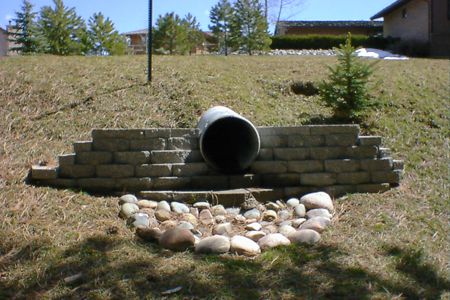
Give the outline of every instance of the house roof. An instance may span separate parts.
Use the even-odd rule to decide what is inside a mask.
[[[146,28],[147,29],[143,29],[127,32],[122,34],[127,35],[139,35],[146,34],[144,35],[148,34],[148,29]]]
[[[383,27],[383,21],[280,21],[277,23],[277,27],[318,27],[335,28],[356,27],[364,28]]]
[[[380,18],[391,12],[404,5],[408,3],[413,0],[398,0],[383,9],[379,12],[370,18],[372,20]]]

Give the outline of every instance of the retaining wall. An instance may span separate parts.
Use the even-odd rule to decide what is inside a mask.
[[[293,127],[257,127],[261,140],[261,149],[258,157],[245,174],[225,175],[213,170],[205,163],[199,150],[198,129],[93,129],[91,141],[74,142],[73,147],[74,153],[59,156],[59,165],[55,167],[43,166],[33,166],[31,170],[31,179],[35,184],[95,191],[142,192],[150,196],[167,191],[197,191],[224,190],[244,188],[264,188],[272,191],[269,198],[296,196],[312,191],[323,190],[334,195],[357,192],[377,192],[384,191],[399,184],[403,168],[403,161],[393,160],[388,149],[381,146],[382,138],[377,136],[359,136],[359,125],[312,125]]]

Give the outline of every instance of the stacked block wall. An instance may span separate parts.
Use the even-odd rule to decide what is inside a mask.
[[[79,188],[84,190],[132,192],[141,191],[186,190],[220,190],[258,187],[275,189],[281,191],[280,196],[290,196],[318,190],[324,190],[336,195],[355,192],[379,192],[399,183],[404,163],[391,159],[389,149],[381,147],[381,137],[359,136],[359,127],[355,125],[313,125],[292,127],[257,127],[261,140],[261,149],[258,157],[245,174],[225,175],[210,168],[204,161],[199,149],[199,135],[197,129],[93,129],[92,134],[92,141],[74,142],[74,153],[59,156],[59,166],[53,168],[47,167],[32,167],[31,179],[38,184],[67,188]]]

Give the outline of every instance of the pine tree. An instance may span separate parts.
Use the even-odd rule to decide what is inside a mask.
[[[27,54],[36,52],[38,48],[38,43],[36,37],[36,25],[35,20],[37,13],[33,11],[33,6],[28,0],[24,0],[20,12],[16,12],[16,17],[14,20],[13,18],[14,24],[12,27],[12,32],[10,35],[10,41],[16,45],[9,50],[13,51],[17,51],[18,53]]]
[[[171,54],[184,54],[187,49],[185,43],[186,43],[187,35],[186,26],[183,26],[183,20],[176,14],[174,12],[170,13],[167,13],[163,16],[160,15],[156,23],[156,26],[154,30],[154,49],[161,51],[167,51]]]
[[[102,13],[94,13],[94,15],[89,19],[88,24],[89,28],[88,30],[89,38],[89,42],[93,50],[96,55],[122,55],[126,53],[126,45],[123,38],[119,34],[115,29],[113,22],[109,18],[105,18]]]
[[[204,37],[202,32],[200,29],[200,23],[198,22],[197,21],[195,17],[189,13],[188,13],[183,20],[182,23],[185,28],[186,35],[185,44],[186,49],[189,54],[191,54],[194,49],[202,44],[204,40]]]
[[[263,14],[262,7],[258,0],[236,0],[234,7],[234,12],[231,24],[231,42],[237,47],[245,49],[250,56],[254,50],[265,50],[270,44],[270,38],[268,32],[268,26]]]
[[[55,7],[53,8],[46,6],[41,9],[39,23],[39,29],[45,43],[44,50],[47,53],[59,55],[84,54],[83,49],[89,48],[82,44],[85,39],[87,29],[84,20],[75,13],[75,8],[71,8],[65,7],[62,0],[53,0]]]
[[[219,49],[223,49],[225,55],[228,55],[229,42],[230,28],[230,24],[232,16],[233,10],[231,5],[228,0],[221,0],[214,6],[213,6],[210,12],[210,20],[212,24],[208,27],[212,32],[219,42]]]

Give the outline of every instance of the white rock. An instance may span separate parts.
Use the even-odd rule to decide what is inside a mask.
[[[263,237],[266,236],[266,233],[262,231],[248,231],[245,235],[246,237],[251,239],[252,240],[256,242]]]
[[[262,228],[261,224],[260,224],[256,222],[249,224],[245,227],[246,230],[253,231],[260,231]]]
[[[316,231],[320,233],[331,223],[330,219],[322,217],[315,217],[310,219],[309,219],[303,223],[300,227],[300,229],[311,229]]]
[[[291,243],[289,239],[283,235],[279,233],[273,233],[265,236],[261,238],[258,242],[259,246],[263,250],[280,246],[286,246],[291,244],[289,243]]]
[[[319,217],[324,217],[330,219],[332,218],[332,214],[326,209],[312,209],[308,211],[307,211],[306,215],[310,220],[310,218]]]
[[[119,198],[119,204],[121,205],[127,203],[137,204],[138,200],[135,195],[130,194],[126,194],[128,195],[124,195]]]
[[[205,209],[200,212],[199,217],[200,222],[205,225],[209,225],[214,223],[214,219],[209,209]]]
[[[193,204],[193,207],[200,209],[206,209],[210,208],[210,204],[207,202],[197,202]]]
[[[137,203],[137,205],[141,208],[146,208],[155,209],[157,206],[158,202],[149,200],[139,200]]]
[[[278,211],[280,208],[281,207],[277,204],[273,202],[269,202],[266,204],[266,208],[270,210]]]
[[[303,223],[306,221],[306,218],[299,218],[292,221],[292,226],[296,228],[297,228]]]
[[[166,201],[160,201],[157,206],[156,210],[165,210],[170,212],[171,210],[169,203]]]
[[[215,216],[222,215],[226,215],[227,213],[223,205],[216,205],[211,208],[212,215],[213,214]]]
[[[261,215],[260,211],[256,209],[252,209],[244,213],[244,217],[248,219],[259,219]]]
[[[232,227],[231,223],[222,223],[224,224],[219,224],[214,227],[213,230],[213,234],[216,235],[229,235],[232,231]]]
[[[282,209],[286,208],[286,204],[281,200],[277,200],[276,203],[280,208],[281,209]]]
[[[262,220],[265,221],[269,222],[273,221],[277,219],[277,215],[276,211],[272,210],[268,210],[264,212],[262,216]]]
[[[294,209],[295,213],[295,215],[298,217],[302,218],[306,216],[306,209],[304,205],[305,204],[301,204],[297,205]]]
[[[279,227],[279,233],[285,236],[286,237],[287,237],[291,234],[297,231],[296,230],[294,227],[293,227],[289,225],[284,225]]]
[[[194,228],[193,224],[190,223],[186,221],[180,221],[178,225],[176,227],[180,229],[185,229],[190,230],[194,229]]]
[[[226,221],[226,217],[223,215],[218,215],[214,217],[216,223],[221,224],[219,223],[224,223]]]
[[[132,203],[124,203],[121,207],[120,215],[123,217],[128,218],[132,216],[139,211],[139,208],[136,204]]]
[[[232,252],[235,252],[242,255],[249,256],[254,256],[260,254],[261,252],[260,246],[257,243],[250,239],[246,237],[238,235],[237,235],[231,238],[231,246],[230,248]]]
[[[199,212],[198,208],[192,207],[190,207],[190,214],[191,214],[197,218],[198,218],[199,214]]]
[[[133,215],[134,220],[133,225],[135,227],[140,227],[138,226],[145,227],[149,227],[150,221],[149,222],[149,217],[147,214],[141,213],[137,213]]]
[[[305,205],[306,208],[309,209],[323,208],[327,209],[331,212],[334,211],[334,207],[331,198],[327,193],[323,192],[315,192],[317,193],[312,193],[305,195],[301,197],[300,202]]]
[[[278,225],[281,226],[279,227],[287,225],[292,226],[292,220],[287,220],[282,222]]]
[[[244,223],[246,222],[246,218],[243,215],[239,214],[235,216],[234,219],[237,223]]]
[[[226,208],[226,211],[228,215],[234,216],[239,214],[240,212],[240,208],[238,207],[232,207],[230,208]]]
[[[229,238],[219,235],[215,235],[213,236],[207,237],[203,239],[195,245],[195,252],[198,253],[209,253],[220,254],[228,252],[230,249],[230,242]]]
[[[286,203],[288,207],[294,208],[295,207],[298,205],[299,205],[300,201],[298,198],[290,198]]]
[[[304,243],[309,244],[313,244],[319,241],[321,237],[319,233],[313,230],[309,229],[303,229],[297,231],[293,233],[289,236],[289,240],[293,243],[298,244],[302,244]]]
[[[186,205],[182,203],[178,202],[172,202],[171,205],[172,210],[176,213],[178,214],[189,213],[190,211],[189,207]]]
[[[291,218],[291,213],[287,210],[282,210],[278,211],[278,218],[283,221],[287,220]]]

